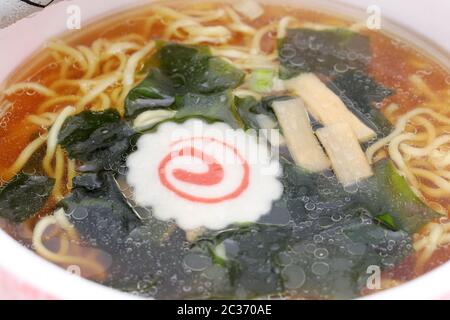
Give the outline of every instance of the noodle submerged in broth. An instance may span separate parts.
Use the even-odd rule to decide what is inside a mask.
[[[9,234],[41,256],[65,268],[77,266],[84,277],[127,292],[158,298],[353,298],[404,283],[447,261],[450,256],[450,223],[448,219],[450,184],[450,90],[447,71],[412,47],[349,20],[303,9],[269,6],[250,0],[237,3],[197,2],[167,2],[120,14],[90,27],[80,36],[48,42],[34,67],[12,79],[2,91],[0,129],[0,173],[0,224]],[[383,270],[379,289],[366,286],[373,265]],[[224,155],[234,157],[234,162],[226,162]],[[194,131],[197,124],[205,131]]]

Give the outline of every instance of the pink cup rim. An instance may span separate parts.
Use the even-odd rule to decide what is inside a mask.
[[[8,277],[17,283],[19,288],[29,288],[31,294],[23,294],[25,298],[39,297],[61,299],[135,299],[135,296],[106,287],[71,274],[38,256],[34,253],[21,245],[0,229],[0,241],[2,252],[0,258],[0,298],[2,298],[2,280]],[[105,0],[73,0],[60,2],[43,10],[31,17],[22,20],[11,26],[0,31],[0,43],[8,43],[0,52],[0,61],[9,61],[0,65],[0,84],[4,82],[13,71],[23,63],[30,54],[38,50],[47,39],[59,35],[65,28],[65,15],[67,6],[74,5],[79,5],[82,10],[83,20],[87,22],[95,18],[112,13],[119,9],[136,6],[155,1],[149,0],[109,0],[105,8]],[[392,289],[386,290],[361,299],[450,299],[450,262],[448,262],[418,278]],[[320,7],[333,10],[342,11],[342,3],[350,2],[357,4],[352,0],[342,0],[341,4],[327,0],[315,0],[313,7]],[[448,61],[448,52],[433,44],[437,56],[442,58],[445,65]],[[344,12],[357,17],[361,15],[361,10],[345,5]],[[413,35],[419,44],[425,43],[428,47],[431,43],[422,36]],[[39,32],[30,36],[30,26],[40,25]],[[296,4],[297,0],[283,0],[288,3]],[[396,22],[393,26],[395,30],[401,30]],[[274,0],[263,0],[267,2],[278,2]]]

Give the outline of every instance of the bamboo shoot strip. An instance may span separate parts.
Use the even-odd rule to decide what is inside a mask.
[[[254,20],[258,18],[262,15],[264,14],[264,10],[262,6],[255,0],[243,0],[245,1],[240,1],[233,4],[233,8],[239,13],[247,18],[251,20]]]
[[[330,167],[330,162],[319,143],[312,130],[307,112],[302,101],[299,98],[295,99],[280,101],[275,101],[272,105],[281,127],[290,152],[296,164],[308,170],[315,172],[323,171]]]
[[[376,133],[361,121],[350,111],[336,94],[332,91],[315,75],[311,73],[305,73],[285,82],[287,89],[292,91],[297,95],[303,99],[308,110],[311,114],[313,116],[324,125],[331,125],[336,123],[345,122],[352,128],[360,142],[365,142],[376,136]]]
[[[319,139],[326,151],[331,161],[332,166],[335,173],[340,182],[345,186],[351,185],[362,179],[373,175],[372,170],[363,152],[356,136],[350,126],[346,123],[337,123],[332,125],[326,126],[317,130],[316,133]]]

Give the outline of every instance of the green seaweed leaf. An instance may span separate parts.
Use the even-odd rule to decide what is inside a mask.
[[[34,176],[23,173],[19,173],[9,182],[0,188],[0,216],[16,223],[21,223],[33,216],[45,205],[51,193],[54,184],[54,180],[45,176]]]

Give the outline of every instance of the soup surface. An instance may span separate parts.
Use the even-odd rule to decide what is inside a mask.
[[[0,94],[0,226],[15,239],[49,261],[91,280],[130,293],[162,299],[183,298],[248,298],[329,299],[358,297],[405,283],[450,259],[450,224],[448,220],[450,192],[450,74],[425,52],[380,31],[368,30],[364,25],[339,16],[294,7],[265,5],[246,0],[237,2],[167,1],[128,11],[83,28],[80,32],[49,41],[30,63],[11,77]]]

